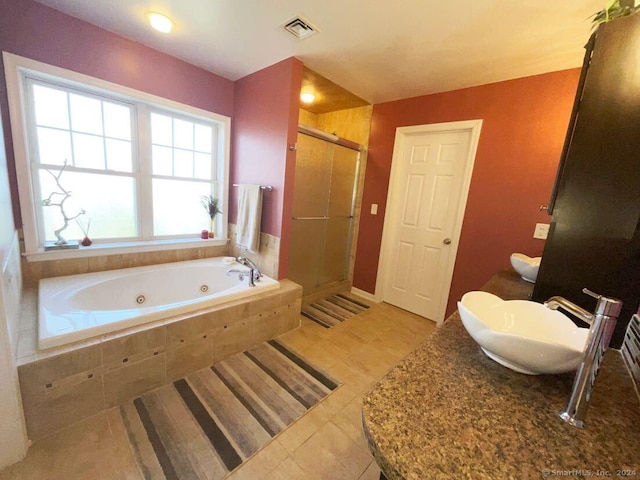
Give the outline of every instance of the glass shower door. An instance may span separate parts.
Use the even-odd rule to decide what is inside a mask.
[[[349,271],[349,259],[351,248],[354,202],[359,152],[339,145],[333,144],[333,152],[330,187],[327,214],[328,216],[323,259],[318,281],[319,286],[330,282],[347,280]]]
[[[292,228],[289,258],[289,278],[303,286],[305,294],[327,284],[348,279],[349,257],[351,246],[355,184],[357,175],[359,152],[299,132],[294,191]]]

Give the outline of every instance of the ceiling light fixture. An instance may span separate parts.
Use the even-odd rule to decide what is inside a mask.
[[[300,96],[301,101],[304,103],[310,104],[311,103],[315,100],[315,95],[314,95],[311,93],[302,93]]]
[[[147,12],[146,15],[148,20],[150,24],[154,29],[163,33],[170,33],[175,23],[170,18],[162,14],[155,12]]]

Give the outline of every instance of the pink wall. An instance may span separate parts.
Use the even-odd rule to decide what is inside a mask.
[[[562,148],[580,71],[573,69],[444,93],[374,105],[363,196],[363,215],[360,222],[354,277],[354,286],[370,293],[375,293],[376,278],[396,127],[483,118],[482,127],[461,235],[446,315],[455,310],[455,302],[467,291],[478,288],[499,270],[510,266],[509,255],[517,251],[533,256],[541,255],[545,242],[531,238],[536,222],[549,223],[549,216],[539,211],[539,206],[548,202]],[[368,213],[373,202],[379,204],[379,215],[373,216]]]
[[[0,50],[82,73],[223,115],[233,116],[233,82],[165,54],[44,6],[31,0],[0,0]],[[0,77],[0,109],[3,115],[4,131],[15,216],[17,225],[21,224],[17,194],[12,143],[9,124],[6,85],[3,73]]]
[[[456,91],[376,105],[373,114],[369,156],[365,182],[363,211],[368,212],[371,203],[379,203],[382,214],[377,216],[365,214],[361,221],[355,270],[354,285],[366,291],[374,292],[395,128],[400,126],[480,118],[484,120],[449,302],[449,309],[464,291],[478,287],[497,270],[508,265],[509,254],[516,249],[532,255],[541,254],[543,242],[531,239],[534,223],[549,220],[537,208],[547,202],[560,152],[579,71],[571,70]],[[273,184],[275,191],[266,195],[262,231],[281,238],[280,278],[287,276],[291,199],[295,154],[286,148],[295,142],[302,63],[291,58],[234,82],[29,0],[0,0],[0,49],[40,61],[83,73],[214,112],[233,117],[232,134],[231,183]],[[20,226],[20,220],[4,75],[0,75],[0,109],[3,115],[9,174],[16,224]],[[230,221],[235,222],[235,193],[232,187],[230,199]]]
[[[231,183],[256,183],[274,185],[275,191],[265,195],[262,231],[281,238],[280,278],[286,277],[289,239],[292,184],[296,152],[289,151],[287,146],[296,142],[300,91],[303,66],[299,60],[290,58],[237,81],[233,82],[165,54],[44,6],[31,0],[0,0],[0,50],[5,51],[92,76],[227,116],[232,117]],[[0,75],[0,108],[3,114],[9,173],[16,225],[21,225],[11,135],[9,126],[7,93],[4,75]],[[236,193],[231,187],[229,217],[233,223],[236,217]]]
[[[287,146],[296,143],[300,91],[304,64],[294,58],[290,58],[254,73],[235,82],[232,151],[231,183],[248,183],[274,186],[274,191],[265,193],[263,199],[262,231],[280,238],[280,264],[279,278],[286,278],[288,267],[288,256],[291,208],[295,162],[295,152],[289,150]],[[237,216],[236,206],[237,202],[236,190],[231,186],[229,221],[235,224]]]

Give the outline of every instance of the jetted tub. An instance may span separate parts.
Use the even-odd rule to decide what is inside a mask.
[[[231,260],[232,256],[206,259],[44,279],[39,282],[38,333],[38,349],[45,349],[121,330],[130,327],[209,307],[240,298],[252,296],[279,287],[279,282],[264,275],[254,287],[249,287],[247,275],[241,282],[238,273],[226,275],[228,269],[250,270]]]

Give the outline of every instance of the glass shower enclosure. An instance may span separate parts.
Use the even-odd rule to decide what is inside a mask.
[[[299,131],[297,141],[297,147],[293,205],[291,240],[289,254],[289,278],[302,286],[306,295],[331,284],[348,280],[353,231],[354,210],[360,158],[359,146],[355,144],[348,147],[333,142],[339,139],[328,134],[325,140]]]

